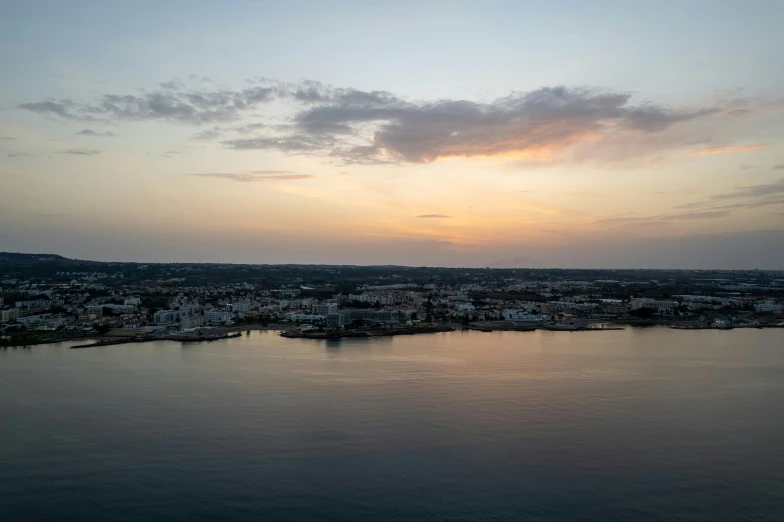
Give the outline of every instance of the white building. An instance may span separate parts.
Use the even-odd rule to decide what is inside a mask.
[[[205,321],[209,323],[225,323],[231,321],[231,313],[226,311],[218,310],[209,310],[205,312],[204,317]]]
[[[171,324],[179,320],[180,316],[180,312],[175,310],[159,310],[153,316],[154,320],[157,325],[162,325]]]
[[[676,307],[678,303],[674,301],[662,300],[656,300],[649,298],[631,298],[630,310],[637,310],[642,308],[646,308],[655,310],[658,312],[667,311],[671,311]]]
[[[502,315],[505,320],[513,321],[536,322],[542,322],[546,321],[550,318],[545,315],[531,314],[525,309],[506,309],[502,311]]]
[[[20,301],[16,301],[15,306],[18,308],[26,307],[24,308],[50,308],[53,306],[62,306],[64,303],[64,301],[59,299],[58,300],[46,299],[36,299],[34,300]]]
[[[394,303],[394,299],[390,296],[364,293],[362,294],[348,294],[348,301],[356,301],[370,303],[377,303],[381,305],[391,305]]]
[[[312,307],[312,313],[318,315],[322,315],[327,316],[325,315],[331,314],[338,313],[338,305],[333,303],[326,303],[322,304],[314,304]]]
[[[101,305],[90,305],[86,307],[86,313],[91,316],[97,317],[101,317],[103,314],[103,306]]]
[[[289,321],[296,322],[301,322],[305,321],[314,322],[320,322],[325,320],[325,315],[315,314],[293,313],[287,313],[284,317],[284,319]]]
[[[0,322],[5,323],[19,319],[19,310],[15,308],[11,308],[13,309],[8,309],[0,311]]]
[[[251,309],[251,303],[249,302],[235,302],[230,305],[231,307],[231,311],[234,312],[249,312]]]
[[[196,328],[204,325],[204,316],[200,315],[183,315],[180,320],[180,326],[183,330]]]
[[[111,309],[115,313],[133,313],[137,308],[133,305],[129,305],[123,304],[124,305],[114,304],[106,304],[101,307]]]
[[[279,302],[279,307],[281,310],[288,309],[298,309],[302,307],[302,300],[296,299],[280,299]]]
[[[770,312],[777,313],[782,311],[782,305],[778,304],[773,300],[765,300],[767,301],[762,301],[755,304],[755,310],[758,312]]]

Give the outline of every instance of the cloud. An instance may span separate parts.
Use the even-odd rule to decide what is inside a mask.
[[[784,164],[779,164],[781,165],[776,165],[772,168],[775,169],[784,169]]]
[[[217,142],[233,150],[273,150],[288,154],[317,154],[343,164],[429,163],[446,157],[510,157],[530,165],[564,159],[601,159],[622,154],[647,157],[649,165],[663,162],[662,150],[704,146],[690,155],[706,155],[758,149],[766,145],[715,147],[709,133],[717,125],[707,126],[698,133],[691,127],[715,117],[726,119],[728,114],[743,111],[752,115],[768,105],[751,99],[726,99],[701,107],[671,107],[648,101],[635,101],[630,93],[587,87],[550,86],[527,92],[516,92],[485,102],[455,99],[409,100],[384,90],[367,91],[335,87],[312,81],[289,83],[263,78],[250,80],[244,89],[218,88],[208,79],[192,75],[185,80],[173,79],[136,94],[115,93],[102,95],[88,102],[49,99],[19,104],[19,108],[55,118],[106,123],[122,121],[155,121],[187,125],[199,125],[238,122],[233,128],[211,128],[194,135],[194,139]],[[255,112],[260,106],[275,102],[276,113],[264,116]],[[292,106],[282,115],[278,114],[278,105]],[[225,139],[226,131],[240,134],[236,139]]]
[[[85,156],[93,156],[102,154],[104,151],[97,149],[75,148],[65,150],[57,152],[60,154],[76,155]]]
[[[25,103],[18,105],[18,108],[24,109],[33,112],[48,116],[54,116],[66,119],[78,119],[77,114],[79,107],[75,102],[66,99],[58,101],[52,100],[47,100],[36,102]],[[88,115],[84,115],[85,119],[91,119]]]
[[[740,187],[730,192],[712,195],[706,200],[684,204],[677,207],[682,209],[691,208],[704,208],[708,211],[731,211],[741,209],[753,209],[767,206],[784,204],[784,178],[772,183]]]
[[[669,214],[661,214],[652,216],[640,217],[623,217],[603,219],[596,222],[596,224],[605,225],[624,225],[644,223],[665,222],[683,220],[703,220],[727,217],[731,215],[731,210],[713,210],[709,211],[700,211],[683,213]]]
[[[191,74],[188,76],[188,80],[192,82],[209,83],[213,83],[213,81],[210,77],[202,75]]]
[[[371,142],[362,147],[342,148],[343,157],[350,151],[353,161],[374,160],[386,156],[399,162],[426,163],[441,158],[483,156],[513,156],[530,159],[548,159],[552,153],[612,131],[621,130],[646,134],[659,132],[679,123],[716,113],[718,109],[710,108],[686,111],[650,104],[632,105],[631,94],[584,88],[548,87],[525,93],[514,93],[487,103],[458,100],[441,100],[433,102],[409,102],[386,92],[341,91],[313,96],[319,103],[300,112],[295,119],[301,131],[310,134],[336,133],[335,129],[344,134],[363,125],[375,125]]]
[[[742,164],[741,166],[740,164],[740,169],[745,170],[753,169],[757,168],[757,165],[752,165]]]
[[[673,220],[693,220],[712,219],[726,217],[732,213],[728,210],[720,210],[716,211],[712,211],[694,212],[661,216],[657,219],[666,221]]]
[[[185,87],[183,83],[177,80],[171,80],[163,82],[158,85],[163,89],[174,90],[179,90]]]
[[[314,176],[306,174],[299,174],[284,170],[258,170],[247,173],[191,173],[186,175],[190,176],[222,179],[240,182],[253,182],[276,181],[311,179]]]
[[[740,187],[734,191],[727,193],[711,196],[710,201],[718,201],[745,198],[766,197],[775,194],[780,194],[784,193],[784,178],[776,182],[765,184]]]
[[[77,135],[97,137],[113,137],[116,135],[111,132],[97,132],[90,129],[85,129],[74,134]]]
[[[235,128],[234,130],[239,133],[244,134],[249,132],[253,132],[258,131],[268,126],[264,123],[252,123],[250,124],[246,124]]]
[[[11,141],[16,139],[12,137],[0,136],[0,141]]]
[[[8,157],[12,158],[17,157],[31,157],[32,155],[28,153],[22,152],[12,152],[8,154]]]
[[[205,130],[193,135],[192,139],[200,141],[211,141],[221,136],[223,131],[217,127],[213,127],[213,128]]]
[[[763,149],[767,147],[767,144],[751,144],[751,145],[716,147],[705,148],[691,153],[688,156],[701,156],[721,154],[729,153],[744,152]]]
[[[164,121],[173,123],[199,125],[204,123],[234,121],[239,118],[240,114],[256,107],[260,104],[272,101],[278,97],[278,88],[274,86],[265,87],[257,86],[237,91],[226,89],[211,90],[186,85],[176,80],[162,83],[157,89],[144,92],[140,95],[132,94],[104,94],[92,103],[78,103],[69,99],[55,100],[51,99],[20,104],[18,108],[34,112],[51,117],[57,117],[69,120],[110,122],[119,121]]]
[[[226,147],[238,150],[275,150],[288,153],[295,153],[302,154],[322,152],[326,152],[336,144],[336,140],[330,136],[322,136],[296,135],[294,136],[272,137],[264,137],[249,139],[241,139],[227,140],[222,142]]]
[[[420,215],[414,216],[417,218],[451,218],[452,216],[441,214],[422,214],[424,215]]]
[[[740,202],[723,205],[711,208],[720,209],[734,210],[743,209],[755,209],[768,206],[777,205],[784,205],[784,196],[773,196],[771,197],[759,198],[744,202]]]

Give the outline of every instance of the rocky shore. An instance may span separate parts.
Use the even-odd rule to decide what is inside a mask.
[[[237,332],[221,332],[219,333],[209,334],[205,335],[191,334],[169,335],[134,337],[105,338],[94,343],[72,346],[71,349],[98,347],[123,344],[159,341],[165,340],[181,342],[206,342],[241,337],[243,333]]]
[[[427,333],[450,332],[456,329],[451,326],[431,326],[425,327],[390,328],[361,330],[319,332],[303,332],[291,330],[281,332],[281,337],[291,338],[324,339],[357,338],[382,337],[401,335],[413,335]]]

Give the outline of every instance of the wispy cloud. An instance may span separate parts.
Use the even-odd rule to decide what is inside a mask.
[[[754,169],[758,167],[757,165],[752,165],[742,164],[741,166],[740,164],[740,169],[745,170]]]
[[[422,214],[424,215],[420,215],[414,216],[417,218],[451,218],[452,216],[441,214]]]
[[[666,221],[677,220],[696,220],[720,218],[729,216],[731,212],[727,210],[720,210],[716,211],[711,211],[695,212],[680,214],[674,214],[661,216],[657,219]]]
[[[680,209],[695,208],[704,208],[708,211],[719,211],[743,209],[751,209],[774,205],[784,204],[784,178],[772,183],[739,187],[732,191],[711,196],[705,200],[688,203],[675,207]]]
[[[244,112],[251,110],[260,104],[272,101],[280,94],[278,86],[260,87],[252,87],[238,91],[220,89],[211,90],[175,81],[162,83],[158,88],[139,94],[104,94],[92,103],[78,103],[68,99],[50,99],[19,104],[18,108],[38,113],[46,116],[78,121],[90,121],[111,122],[120,120],[139,121],[167,121],[175,123],[200,125],[204,123],[234,121]]]
[[[12,137],[10,137],[4,136],[0,136],[0,141],[12,141],[16,139]]]
[[[113,133],[108,131],[104,132],[100,132],[94,131],[90,129],[84,129],[74,134],[76,135],[96,137],[113,137],[116,135]]]
[[[259,131],[269,126],[264,123],[250,123],[246,124],[234,128],[235,132],[242,134]]]
[[[756,209],[771,206],[784,205],[784,196],[771,196],[769,197],[764,197],[751,199],[747,201],[736,202],[722,205],[710,208],[731,210],[750,209]]]
[[[605,225],[620,225],[635,224],[641,222],[664,222],[684,220],[706,220],[731,216],[731,210],[713,210],[711,211],[700,211],[683,213],[665,214],[660,214],[651,216],[637,217],[623,217],[603,219],[596,222],[596,224]]]
[[[217,127],[213,127],[213,128],[202,131],[193,135],[192,139],[200,141],[211,141],[216,139],[220,137],[223,133],[221,129]]]
[[[59,151],[58,154],[76,155],[83,156],[93,156],[102,154],[104,151],[97,149],[75,148],[71,148],[63,151]]]
[[[715,195],[710,198],[711,201],[718,201],[734,199],[760,197],[766,197],[771,195],[784,193],[784,179],[782,179],[772,183],[748,186],[741,187],[731,192]]]
[[[689,156],[703,156],[720,154],[744,152],[763,149],[767,147],[767,144],[750,144],[750,145],[715,147],[706,148],[690,153]]]
[[[240,182],[258,182],[311,179],[314,176],[307,174],[299,174],[284,170],[259,170],[246,173],[190,173],[185,175],[190,176],[221,179]]]
[[[302,135],[300,136],[266,137],[251,139],[243,139],[227,140],[221,143],[228,147],[237,150],[275,150],[288,153],[299,154],[304,154],[322,152],[328,152],[330,148],[336,144],[336,140],[330,136],[314,136]]]
[[[49,99],[43,101],[23,103],[18,105],[18,108],[52,117],[59,117],[65,119],[79,119],[76,112],[80,106],[74,102],[66,99],[58,101]],[[85,114],[82,119],[92,120],[93,118]]]
[[[12,158],[17,157],[29,157],[33,156],[29,153],[21,152],[12,152],[8,154],[8,157]]]
[[[784,169],[784,164],[779,164],[781,165],[776,165],[772,168],[777,170],[781,169]]]

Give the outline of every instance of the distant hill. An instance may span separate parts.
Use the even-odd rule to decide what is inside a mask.
[[[55,254],[38,254],[24,253],[0,252],[0,264],[32,264],[58,262],[73,262],[74,260]]]

